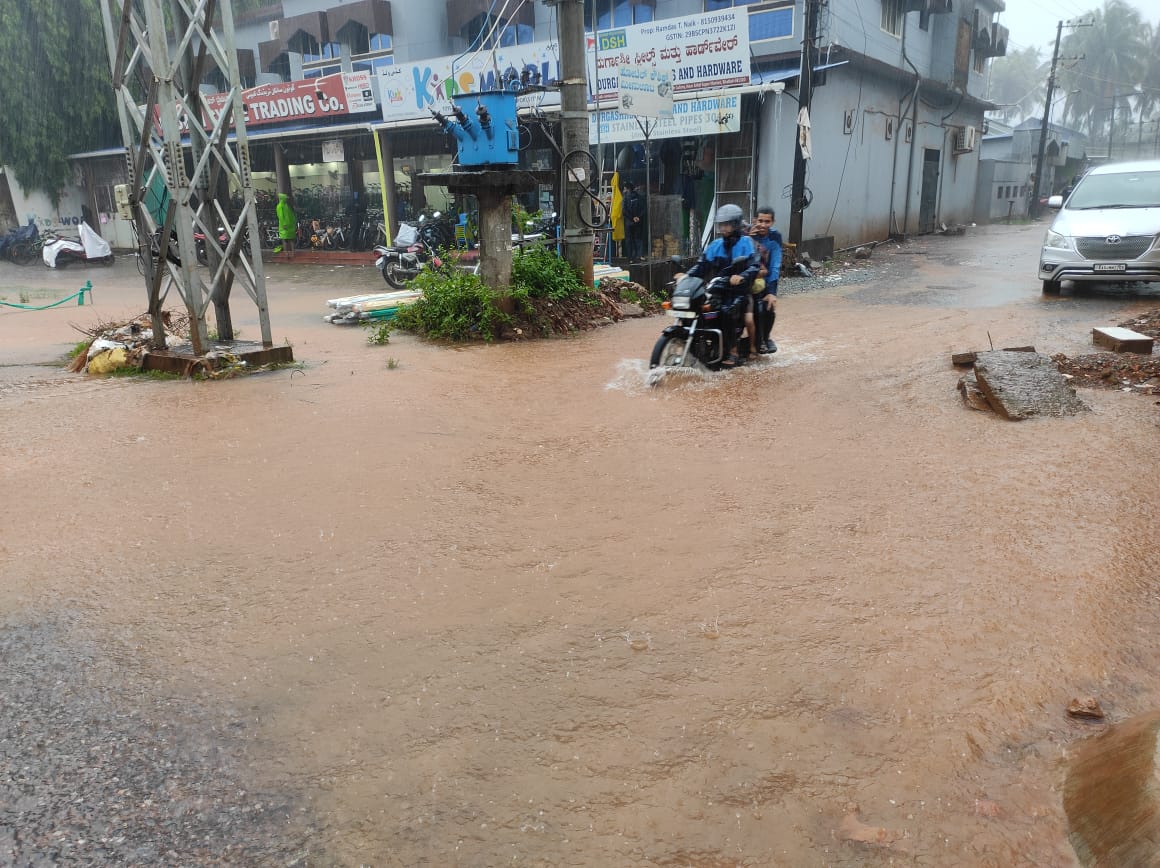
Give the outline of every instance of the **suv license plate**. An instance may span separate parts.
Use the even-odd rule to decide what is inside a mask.
[[[1095,264],[1093,268],[1095,272],[1115,272],[1117,273],[1126,271],[1126,264],[1120,263],[1098,263],[1100,264]]]

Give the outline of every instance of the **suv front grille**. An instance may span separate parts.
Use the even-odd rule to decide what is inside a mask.
[[[1154,239],[1153,236],[1123,236],[1119,243],[1108,243],[1105,237],[1081,237],[1076,239],[1076,247],[1078,252],[1084,259],[1093,260],[1117,260],[1122,261],[1136,259],[1149,249]]]

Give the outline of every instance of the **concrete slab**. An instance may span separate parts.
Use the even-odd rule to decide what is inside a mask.
[[[966,351],[952,354],[952,364],[956,366],[962,366],[973,365],[980,353],[986,351]],[[1036,352],[1035,346],[1020,346],[1018,347],[1004,347],[1002,351],[1011,352]]]
[[[1123,327],[1101,327],[1093,329],[1093,341],[1095,345],[1106,347],[1116,352],[1130,352],[1151,355],[1153,351],[1153,338]]]
[[[288,345],[265,347],[259,342],[236,341],[230,342],[213,342],[209,352],[200,356],[195,354],[191,345],[174,347],[164,350],[151,350],[142,357],[141,370],[152,370],[189,376],[198,371],[214,372],[244,362],[246,367],[252,370],[266,365],[290,363],[294,361],[292,348]]]
[[[980,388],[992,408],[1004,418],[1016,420],[1045,416],[1056,417],[1075,414],[1089,409],[1076,395],[1075,391],[1059,371],[1049,356],[1039,353],[992,351],[978,354],[974,370]]]

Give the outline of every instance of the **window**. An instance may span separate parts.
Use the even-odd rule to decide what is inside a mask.
[[[783,0],[772,2],[768,0],[705,0],[705,11],[709,12],[732,8],[749,7],[749,37],[751,42],[793,36],[794,3]]]
[[[1004,188],[1000,187],[997,190],[997,199],[1001,200],[1002,199],[1004,198],[1003,193],[1003,189]]]
[[[470,49],[490,49],[496,47],[532,43],[535,29],[528,25],[509,23],[503,19],[484,13],[471,20],[461,28],[460,34]]]
[[[905,15],[904,0],[882,0],[881,28],[892,35],[899,36],[902,31],[903,20]]]
[[[315,67],[303,70],[304,78],[311,78],[330,75],[341,71],[341,66],[333,66]]]
[[[749,37],[751,42],[767,39],[783,38],[793,34],[793,6],[788,6],[783,8],[766,10],[758,9],[751,10],[749,17]]]
[[[499,45],[505,47],[520,44],[528,44],[534,41],[534,29],[528,25],[518,24],[508,24],[500,30],[499,39]]]
[[[390,34],[369,34],[364,27],[353,25],[344,29],[340,35],[341,41],[328,43],[321,48],[322,59],[304,62],[304,78],[311,78],[328,75],[341,71],[341,65],[335,65],[335,61],[341,59],[343,43],[349,49],[352,59],[351,70],[356,71],[373,71],[381,67],[393,65],[394,61],[392,54],[393,41]]]
[[[586,30],[593,31],[593,6],[597,9],[596,22],[596,29],[602,30],[654,21],[654,8],[644,4],[633,4],[626,0],[585,0],[584,20]]]

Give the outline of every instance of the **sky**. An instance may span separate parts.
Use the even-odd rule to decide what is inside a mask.
[[[1020,49],[1032,46],[1039,47],[1041,58],[1050,59],[1056,34],[1057,24],[1061,19],[1065,22],[1064,35],[1068,32],[1066,22],[1081,16],[1086,12],[1103,6],[1103,0],[1005,0],[1008,9],[998,17],[999,22],[1010,29],[1009,48]],[[1160,25],[1160,0],[1128,0],[1139,11],[1143,19],[1155,27]]]

